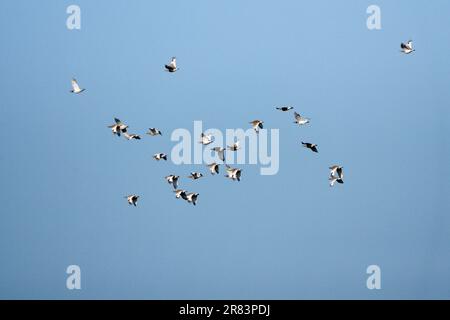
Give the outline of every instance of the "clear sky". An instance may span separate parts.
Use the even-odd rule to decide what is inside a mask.
[[[2,148],[1,154],[0,275],[0,298],[66,299],[93,298],[156,299],[335,299],[450,298],[450,222],[449,187],[450,1],[221,1],[55,1],[0,1],[0,64]],[[264,119],[266,127],[280,129],[280,170],[276,176],[260,176],[258,165],[244,165],[242,182],[233,182],[220,175],[193,182],[185,178],[193,169],[207,173],[205,166],[178,165],[151,160],[153,153],[171,151],[170,133],[177,128],[192,129],[194,120],[202,120],[205,128],[247,128],[249,120]],[[143,134],[150,126],[162,129],[164,136],[134,141],[114,137],[108,127],[116,116],[130,125],[132,132]],[[201,193],[196,207],[175,198],[163,176],[179,173],[183,188]],[[308,127],[295,127],[292,115],[274,110],[279,105],[290,105],[313,120]],[[66,267],[73,264],[81,266],[82,290],[66,289]],[[366,267],[373,264],[381,266],[382,290],[366,289]],[[366,29],[367,7],[373,3],[381,7],[382,29],[373,31]],[[81,30],[66,29],[66,8],[73,3],[81,6]],[[328,166],[337,163],[345,166],[345,185],[328,187]],[[181,70],[173,75],[163,71],[163,65],[176,55]],[[400,42],[413,39],[417,51],[407,56],[400,53]],[[80,95],[70,94],[70,79],[75,76],[87,91]],[[123,196],[134,192],[142,196],[136,208],[129,206]],[[318,155],[300,146],[300,140],[318,143]]]

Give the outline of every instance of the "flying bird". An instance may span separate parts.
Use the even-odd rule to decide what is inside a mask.
[[[129,134],[126,132],[125,131],[124,136],[125,138],[129,140],[133,140],[131,139],[137,140],[141,140],[141,137],[139,135],[135,134]]]
[[[295,120],[294,123],[301,125],[302,125],[306,124],[310,122],[310,119],[307,118],[300,115],[299,113],[295,112],[294,113]]]
[[[412,40],[410,40],[406,43],[401,43],[401,52],[406,53],[404,54],[409,54],[415,51],[415,49],[413,49],[413,45]]]
[[[317,144],[307,143],[301,142],[303,146],[307,148],[312,150],[314,152],[318,153],[317,146],[318,146]]]
[[[234,168],[233,168],[228,165],[226,165],[227,169],[226,168],[227,174],[224,176],[231,179],[234,181],[237,180],[237,181],[241,181],[240,180],[242,169]]]
[[[146,134],[153,136],[159,135],[163,136],[162,135],[161,131],[155,128],[149,128],[149,130]]]
[[[201,173],[195,172],[191,172],[190,176],[187,177],[190,178],[194,180],[200,179],[202,176],[203,178],[203,174]]]
[[[170,63],[165,65],[166,72],[167,71],[172,73],[175,72],[179,70],[179,68],[177,68],[176,61],[176,57],[172,57],[171,61]]]
[[[276,109],[281,111],[286,112],[295,108],[291,107],[292,106],[283,106],[281,107],[276,107]]]
[[[181,198],[180,197],[185,200],[187,200],[186,194],[186,190],[178,189],[174,191],[172,192],[174,192],[177,199]]]
[[[210,150],[212,150],[218,153],[219,159],[224,162],[225,161],[225,157],[224,154],[225,148],[221,147],[215,147]]]
[[[203,133],[201,133],[201,140],[198,142],[204,145],[208,145],[212,143],[213,142],[212,135],[208,134],[210,135],[206,135]]]
[[[177,189],[178,185],[179,176],[173,175],[168,175],[170,176],[166,176],[165,178],[168,183],[173,185],[174,189]]]
[[[129,196],[125,196],[125,197],[130,205],[132,205],[136,206],[137,202],[139,198],[139,196],[135,195],[127,195]]]
[[[186,194],[186,199],[188,202],[194,204],[192,205],[196,205],[196,202],[199,195],[199,193],[190,193]]]
[[[240,145],[239,147],[240,142],[238,141],[236,142],[232,145],[231,146],[227,146],[229,150],[234,151],[236,151],[240,149]]]
[[[71,92],[77,94],[79,94],[86,90],[83,88],[82,90],[79,86],[77,80],[73,78],[71,81],[72,88]]]
[[[264,122],[260,120],[255,120],[249,123],[252,124],[253,129],[257,132],[255,133],[259,133],[259,129],[263,129],[263,124]]]
[[[334,165],[328,168],[332,171],[330,171],[330,175],[335,176],[337,175],[338,178],[342,178],[343,176],[343,167],[338,165]]]
[[[167,161],[167,155],[163,153],[156,153],[158,154],[154,154],[153,157],[155,160],[160,161],[161,159],[165,159],[163,160]]]
[[[126,133],[127,131],[128,126],[122,123],[118,118],[114,118],[115,122],[116,123],[107,127],[110,128],[111,128],[113,134],[119,136],[120,138],[121,133]]]
[[[210,171],[212,175],[219,174],[219,166],[218,164],[214,162],[214,163],[208,165]]]

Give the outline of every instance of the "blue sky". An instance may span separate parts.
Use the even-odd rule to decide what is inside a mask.
[[[0,298],[63,299],[338,299],[450,298],[449,134],[450,30],[449,1],[274,1],[131,1],[8,1],[0,3],[0,32],[3,43],[0,58],[2,150],[1,154],[0,275]],[[249,120],[264,119],[266,127],[280,129],[280,171],[274,176],[259,176],[259,166],[245,166],[241,183],[229,181],[222,175],[194,181],[181,180],[184,188],[201,193],[196,207],[175,199],[163,177],[173,172],[184,177],[194,170],[206,172],[206,167],[155,162],[150,157],[156,152],[171,152],[170,133],[177,128],[193,129],[193,121],[202,119],[204,128],[247,128]],[[113,136],[107,127],[116,116],[124,121],[137,133],[144,133],[149,126],[162,129],[163,137],[130,142]],[[373,3],[381,6],[382,30],[371,31],[366,28],[366,8]],[[296,128],[291,114],[276,112],[274,106],[289,105],[312,119],[310,127]],[[82,274],[82,290],[66,290],[66,266],[79,264]],[[382,290],[367,290],[365,269],[374,263],[382,269]],[[328,187],[328,166],[337,163],[345,167],[345,186]],[[81,6],[81,30],[66,29],[66,8],[73,3]],[[417,52],[406,57],[400,53],[400,42],[413,38]],[[161,67],[175,54],[181,70],[174,74],[165,73]],[[87,92],[77,96],[69,94],[71,77],[76,77]],[[137,208],[128,206],[123,195],[136,192],[142,196]],[[318,143],[320,154],[314,154],[300,146],[300,140]]]

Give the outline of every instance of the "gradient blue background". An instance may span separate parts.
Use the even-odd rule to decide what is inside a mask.
[[[7,1],[0,2],[0,63],[2,150],[0,154],[1,171],[0,260],[0,298],[33,298],[258,299],[349,298],[365,299],[396,298],[450,298],[450,214],[449,197],[450,1],[442,1],[114,1]],[[259,166],[245,166],[241,183],[225,180],[223,174],[194,182],[183,179],[183,187],[201,193],[196,207],[175,199],[163,177],[171,172],[185,176],[193,169],[206,172],[205,166],[180,166],[152,161],[151,154],[171,151],[170,133],[177,128],[192,129],[194,120],[203,120],[204,128],[246,128],[252,119],[262,118],[268,128],[280,128],[280,172],[274,176],[259,176]],[[113,137],[107,126],[115,116],[130,124],[132,132],[143,134],[150,125],[163,129],[164,137],[131,142]],[[72,32],[66,28],[66,7],[77,3],[82,9],[82,30]],[[313,120],[309,127],[297,128],[291,115],[275,111],[275,106],[290,105]],[[345,185],[329,188],[327,178],[329,164],[344,164],[346,175]],[[73,263],[82,269],[82,290],[66,290],[66,268]],[[382,268],[382,290],[366,289],[366,268],[373,263]],[[382,31],[368,31],[366,8],[375,3],[382,9]],[[417,51],[408,57],[400,53],[399,43],[413,38]],[[174,74],[165,73],[161,67],[175,54],[181,70]],[[87,91],[81,95],[70,95],[70,80],[74,76]],[[138,192],[142,197],[137,208],[127,206],[124,195]],[[319,155],[300,147],[300,139],[318,143]]]

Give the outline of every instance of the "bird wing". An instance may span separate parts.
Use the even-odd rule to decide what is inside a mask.
[[[222,161],[225,161],[224,154],[224,150],[220,150],[218,153],[219,157]]]
[[[168,65],[170,68],[175,69],[176,69],[176,58],[174,57]]]
[[[330,182],[330,186],[333,187],[336,180],[334,177],[331,177],[329,178]]]
[[[124,137],[128,139],[129,140],[133,138],[134,137],[126,132],[124,133]]]
[[[72,79],[71,83],[72,85],[73,91],[79,91],[81,90],[78,84],[76,79]]]

